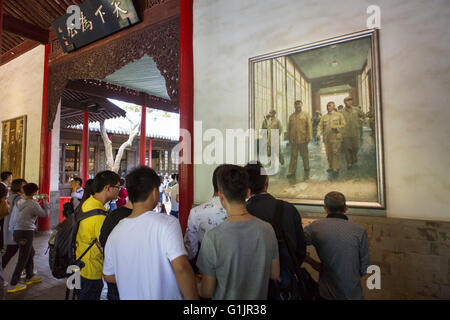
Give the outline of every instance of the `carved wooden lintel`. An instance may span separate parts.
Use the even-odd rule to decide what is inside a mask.
[[[168,94],[173,104],[178,105],[179,77],[179,18],[178,16],[130,34],[110,41],[102,46],[98,46],[75,56],[71,59],[66,59],[60,62],[56,61],[49,65],[48,119],[48,129],[52,130],[59,100],[68,81],[82,79],[103,79],[129,63],[141,58],[146,54],[152,57],[165,80]]]

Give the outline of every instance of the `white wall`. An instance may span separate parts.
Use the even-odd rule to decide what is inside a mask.
[[[367,7],[372,4],[380,5],[381,11],[380,49],[385,166],[387,198],[387,216],[391,217],[450,221],[450,176],[448,166],[450,155],[450,102],[450,68],[449,64],[450,48],[450,2],[446,0],[423,1],[419,0],[303,0],[195,0],[194,5],[194,57],[195,97],[194,114],[195,120],[203,122],[203,129],[248,128],[248,59],[255,56],[366,29]],[[214,166],[196,165],[194,169],[194,202],[199,203],[205,200],[212,194],[211,177]],[[365,214],[367,209],[354,212]]]
[[[0,121],[9,119],[24,115],[27,115],[25,166],[25,179],[30,182],[39,183],[40,146],[42,111],[43,79],[45,51],[45,47],[41,45],[22,55],[0,67]]]

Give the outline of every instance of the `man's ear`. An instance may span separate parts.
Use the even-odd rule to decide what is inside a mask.
[[[348,211],[349,207],[347,206],[346,206],[343,212],[344,213],[346,213]]]
[[[251,194],[251,189],[249,188],[247,192],[246,199],[250,198]]]
[[[269,183],[269,177],[270,176],[266,175],[266,178],[264,186],[265,191],[269,190],[268,189]]]
[[[330,214],[330,210],[324,205],[325,212],[328,214]]]

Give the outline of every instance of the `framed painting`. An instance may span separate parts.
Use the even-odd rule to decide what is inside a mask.
[[[310,205],[322,205],[325,194],[331,191],[338,191],[345,194],[348,206],[385,209],[386,204],[384,178],[378,33],[377,29],[359,32],[255,57],[249,59],[250,91],[250,124],[254,143],[250,144],[250,153],[252,160],[258,160],[264,165],[269,176],[269,192],[276,197],[295,204]]]
[[[1,171],[8,171],[12,172],[14,178],[23,178],[25,173],[25,156],[26,134],[27,116],[21,116],[13,119],[2,121],[2,133],[1,156]]]

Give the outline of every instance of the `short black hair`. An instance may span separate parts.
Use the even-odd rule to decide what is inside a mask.
[[[222,164],[217,167],[216,168],[213,173],[212,180],[214,191],[216,194],[219,191],[218,186],[217,178],[217,174],[220,168],[224,167],[225,165],[226,164]]]
[[[39,188],[35,183],[29,183],[24,186],[23,187],[24,192],[26,196],[31,196],[40,189]]]
[[[83,180],[82,179],[78,177],[74,177],[73,180],[74,181],[78,181],[80,186],[82,186]]]
[[[120,186],[124,186],[125,184],[125,179],[124,178],[120,178]]]
[[[93,194],[102,192],[105,187],[108,186],[116,186],[120,181],[120,176],[116,173],[112,171],[107,170],[99,173],[94,177],[94,182],[93,180],[92,188]]]
[[[18,193],[22,191],[22,186],[24,183],[27,184],[27,181],[24,179],[16,179],[12,181],[11,186],[11,191],[14,193]]]
[[[12,172],[6,171],[2,172],[1,171],[0,179],[1,177],[1,181],[6,181],[4,180],[8,179],[8,177],[12,175]]]
[[[219,169],[217,175],[217,179],[219,191],[223,194],[227,201],[237,203],[245,203],[246,198],[249,188],[249,178],[246,170],[242,167],[235,165],[225,165]]]
[[[259,161],[256,163],[249,163],[243,168],[247,171],[249,178],[249,185],[251,192],[252,196],[254,194],[258,194],[264,191],[264,187],[266,182],[267,176],[267,175],[261,173],[265,173],[265,169]]]
[[[171,175],[171,178],[178,181],[179,175],[175,173]]]
[[[341,213],[341,214],[345,213],[346,204],[346,200],[344,195],[342,193],[335,191],[331,191],[333,192],[330,192],[325,196],[324,201],[325,206],[329,209],[331,213]]]
[[[129,200],[133,203],[146,201],[151,193],[155,188],[158,189],[161,183],[161,179],[155,171],[151,168],[143,166],[134,170],[126,176],[126,181],[127,189]]]

